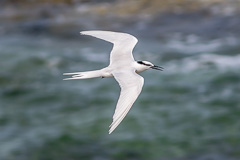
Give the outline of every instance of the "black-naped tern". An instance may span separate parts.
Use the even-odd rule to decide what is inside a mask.
[[[63,80],[84,79],[100,77],[104,78],[105,77],[114,77],[119,84],[121,89],[120,96],[117,103],[114,115],[113,116],[113,121],[110,126],[109,133],[110,135],[114,130],[121,122],[129,111],[135,101],[139,95],[142,89],[144,82],[144,78],[139,75],[138,73],[142,72],[151,68],[162,71],[163,68],[152,64],[151,62],[145,61],[135,61],[132,53],[133,49],[138,41],[135,37],[129,34],[125,33],[114,32],[108,31],[83,31],[79,34],[92,36],[109,42],[113,43],[113,47],[110,56],[110,63],[108,67],[99,70],[83,72],[65,73],[63,75],[71,75],[72,77]]]

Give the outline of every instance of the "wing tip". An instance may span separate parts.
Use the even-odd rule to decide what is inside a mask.
[[[79,32],[81,33],[79,34],[82,34],[87,31],[84,30]]]
[[[81,30],[80,35],[87,35],[91,33],[92,32],[99,32],[99,30],[91,30],[89,31],[82,31]]]
[[[114,121],[110,124],[109,129],[109,134],[110,134],[115,130],[118,125],[116,126],[112,126],[116,123]]]
[[[109,132],[109,136],[115,129],[116,128],[110,128],[108,134]]]
[[[87,31],[82,31],[81,30],[80,35],[85,35],[85,33],[83,33]]]

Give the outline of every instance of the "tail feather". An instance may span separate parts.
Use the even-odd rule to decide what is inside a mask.
[[[66,73],[62,74],[65,75],[70,75],[73,77],[63,79],[63,80],[67,80],[80,79],[86,79],[100,77],[102,76],[102,71],[100,70],[96,70],[94,71],[80,72]]]
[[[71,73],[63,73],[63,75],[72,75],[81,74],[83,72],[75,72]]]
[[[84,79],[86,78],[81,78],[81,76],[77,77],[74,77],[62,79],[65,80],[69,80],[80,79]]]

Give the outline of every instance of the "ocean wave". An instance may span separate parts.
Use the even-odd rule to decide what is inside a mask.
[[[184,36],[180,34],[175,34],[174,36],[170,38],[170,39],[165,45],[165,47],[176,52],[178,52],[186,54],[193,54],[210,52],[214,52],[219,51],[220,48],[230,48],[231,46],[235,46],[240,44],[239,40],[238,38],[229,36],[229,37],[222,38],[210,40],[205,40],[198,36],[193,34],[186,36]]]
[[[224,55],[220,55],[208,53],[204,54],[202,54],[194,56],[188,57],[178,60],[173,60],[169,62],[165,65],[167,69],[168,72],[174,72],[172,73],[181,72],[192,72],[192,71],[208,69],[213,67],[217,68],[217,70],[221,71],[225,71],[230,69],[234,70],[238,70],[240,67],[240,55],[232,56]]]

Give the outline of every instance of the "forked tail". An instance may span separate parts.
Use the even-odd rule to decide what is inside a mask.
[[[80,72],[66,73],[62,74],[65,75],[69,75],[73,77],[63,79],[63,80],[67,80],[80,79],[87,79],[91,78],[102,77],[102,70],[97,70],[93,71]]]

